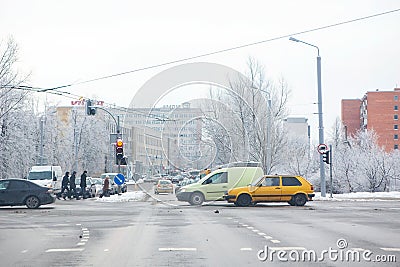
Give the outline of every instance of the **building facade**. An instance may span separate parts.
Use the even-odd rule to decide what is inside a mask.
[[[342,121],[345,126],[347,126],[348,135],[354,135],[359,130],[374,130],[378,136],[378,145],[382,147],[387,151],[390,151],[399,149],[399,113],[400,103],[399,99],[400,95],[400,88],[396,88],[392,91],[370,91],[365,94],[362,99],[350,100],[342,100]],[[358,127],[356,126],[358,121]]]

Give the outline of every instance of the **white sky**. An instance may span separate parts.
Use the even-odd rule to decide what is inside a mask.
[[[358,0],[316,1],[309,0],[297,1],[281,0],[239,1],[187,1],[148,1],[50,0],[0,0],[0,40],[5,41],[12,35],[19,46],[19,67],[21,72],[32,72],[29,85],[47,88],[91,79],[246,44],[400,8],[400,2],[395,0]],[[378,89],[391,91],[396,85],[400,88],[400,11],[386,15],[293,37],[319,46],[322,59],[322,83],[325,134],[327,138],[335,119],[340,116],[340,100],[344,98],[361,98],[366,91]],[[291,116],[308,117],[312,130],[312,139],[317,139],[317,105],[311,104],[317,102],[316,50],[303,44],[291,42],[286,38],[279,40],[186,62],[206,61],[225,65],[240,71],[245,71],[248,58],[253,57],[265,66],[267,76],[274,81],[283,77],[289,85],[291,92],[290,104]],[[92,97],[122,106],[128,106],[137,89],[153,76],[169,67],[163,67],[62,89],[73,94]],[[47,96],[57,103],[68,104],[71,99],[61,97]],[[190,97],[195,94],[190,86]]]

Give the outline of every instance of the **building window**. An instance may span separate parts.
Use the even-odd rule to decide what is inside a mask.
[[[395,151],[396,150],[398,150],[398,145],[396,143],[394,146]]]
[[[398,125],[394,125],[394,130],[398,130]]]
[[[398,134],[395,134],[394,136],[394,140],[398,140]]]
[[[396,113],[394,116],[394,120],[398,120],[398,115]]]
[[[398,101],[398,96],[396,94],[394,97],[394,101]]]
[[[396,104],[394,107],[395,112],[396,111],[398,110],[398,106]]]

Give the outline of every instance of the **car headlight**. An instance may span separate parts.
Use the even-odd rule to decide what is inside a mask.
[[[187,189],[183,188],[179,191],[181,192],[185,192],[186,190]]]

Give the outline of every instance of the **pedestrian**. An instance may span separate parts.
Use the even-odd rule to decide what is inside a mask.
[[[77,193],[76,188],[76,171],[73,171],[73,172],[70,178],[70,194],[69,198],[71,198],[75,197],[76,199],[80,199]],[[72,194],[72,190],[73,192],[73,197]]]
[[[62,188],[60,193],[56,195],[59,200],[61,196],[65,199],[64,200],[66,199],[66,195],[64,193],[65,189],[66,190],[68,195],[70,194],[70,190],[68,186],[69,182],[69,172],[66,172],[64,176],[63,175],[62,184]]]
[[[106,176],[106,177],[103,183],[103,192],[101,196],[99,197],[106,196],[104,197],[108,197],[110,196],[109,189],[110,185],[109,176]]]
[[[87,198],[86,194],[87,178],[87,171],[85,170],[82,174],[81,176],[80,185],[82,196],[83,199],[86,199]]]

